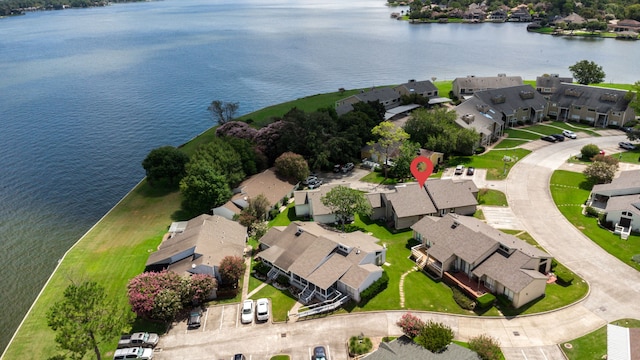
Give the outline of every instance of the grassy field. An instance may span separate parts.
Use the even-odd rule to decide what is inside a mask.
[[[602,360],[607,353],[607,330],[605,325],[603,327],[591,333],[566,343],[562,344],[561,349],[569,360]],[[629,328],[640,328],[640,320],[634,319],[622,319],[610,323],[612,324]]]
[[[478,202],[480,205],[497,206],[509,206],[505,194],[497,190],[487,189],[480,189],[478,195]]]
[[[621,240],[619,235],[615,235],[606,229],[601,228],[598,224],[596,218],[583,216],[581,206],[588,197],[592,186],[583,174],[561,170],[556,170],[551,178],[550,186],[553,199],[561,213],[577,228],[606,251],[637,270],[640,270],[640,265],[632,261],[631,257],[636,254],[640,254],[640,236],[632,234],[627,240]]]
[[[528,140],[520,140],[505,138],[501,139],[496,145],[494,145],[493,149],[510,149],[515,148],[519,146],[528,142]]]

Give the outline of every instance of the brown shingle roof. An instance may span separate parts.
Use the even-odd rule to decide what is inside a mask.
[[[486,275],[491,278],[494,279],[514,292],[519,292],[528,285],[535,279],[547,279],[544,275],[536,271],[529,271],[521,268],[532,258],[519,251],[516,251],[508,256],[502,252],[496,252],[489,257],[473,270],[473,273],[479,277]]]
[[[452,179],[435,179],[430,181],[425,182],[425,187],[434,204],[437,209],[449,209],[477,205],[478,203],[475,197],[473,196],[472,191],[478,191],[473,181],[454,182]]]
[[[437,211],[434,205],[424,189],[417,184],[408,184],[401,186],[397,186],[395,192],[384,194],[388,202],[390,202],[396,214],[400,218],[421,215],[426,215],[436,213]]]

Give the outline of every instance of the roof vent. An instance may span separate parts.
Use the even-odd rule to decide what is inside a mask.
[[[504,73],[500,73],[496,76],[501,77],[506,77],[506,74]]]
[[[505,103],[506,99],[507,98],[503,95],[496,95],[492,97],[491,100],[494,104],[500,104]]]

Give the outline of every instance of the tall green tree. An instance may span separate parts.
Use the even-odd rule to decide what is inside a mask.
[[[184,198],[183,204],[183,208],[194,214],[209,213],[211,209],[219,206],[225,203],[231,198],[232,194],[227,177],[223,174],[214,169],[212,165],[205,162],[198,162],[196,163],[191,163],[187,170],[187,173],[180,183],[180,190]]]
[[[310,172],[307,162],[301,155],[290,152],[285,152],[276,159],[275,163],[275,167],[277,174],[288,180],[296,182],[301,181],[308,177]]]
[[[388,176],[388,170],[386,164],[391,158],[394,151],[399,148],[404,141],[408,140],[410,136],[402,128],[397,126],[389,121],[382,121],[371,130],[371,132],[377,139],[368,143],[373,147],[373,152],[377,154],[378,160],[381,164],[385,172],[385,178]]]
[[[189,161],[189,157],[181,150],[172,146],[164,146],[151,151],[143,161],[142,165],[146,172],[147,180],[151,186],[152,185],[159,181],[166,180],[169,186],[174,186],[178,184],[185,172],[186,165]]]
[[[50,308],[47,314],[48,325],[56,332],[55,340],[62,349],[70,351],[72,359],[82,359],[87,352],[93,352],[98,360],[102,359],[99,347],[101,343],[108,342],[121,333],[131,320],[131,312],[117,305],[117,303],[108,299],[104,288],[95,282],[88,281],[77,285],[72,283],[65,289],[63,297]]]
[[[576,64],[569,66],[569,71],[570,70],[573,76],[579,84],[585,85],[604,82],[605,77],[605,73],[601,66],[597,65],[594,61],[582,60],[576,63]]]
[[[371,205],[364,194],[358,190],[343,186],[336,186],[324,195],[321,199],[322,204],[331,210],[333,214],[335,214],[338,221],[342,226],[344,231],[344,224],[356,214],[367,216],[371,215],[372,211]]]
[[[421,330],[419,335],[413,340],[418,344],[424,347],[431,352],[441,352],[446,346],[450,344],[453,339],[453,332],[449,326],[429,320]]]
[[[406,123],[404,129],[410,136],[412,141],[415,141],[421,144],[423,148],[448,154],[457,153],[463,155],[471,155],[479,138],[479,134],[473,129],[466,129],[462,128],[455,123],[456,119],[456,113],[443,108],[433,110],[419,109],[413,112],[411,117]]]
[[[401,143],[399,156],[395,159],[394,164],[391,168],[390,173],[392,177],[399,179],[404,179],[412,177],[411,168],[411,164],[414,159],[418,155],[420,147],[418,143],[416,143],[409,141]]]
[[[213,121],[217,124],[222,125],[235,119],[237,111],[239,107],[239,102],[226,102],[218,100],[213,100],[207,109],[211,113]]]
[[[195,166],[200,166],[205,163],[218,173],[224,175],[230,188],[235,187],[244,179],[246,175],[243,168],[242,158],[231,143],[227,142],[224,138],[214,138],[212,141],[198,148],[192,157],[190,163],[187,167],[187,173],[192,164],[198,164]]]

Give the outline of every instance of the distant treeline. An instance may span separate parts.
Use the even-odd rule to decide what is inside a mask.
[[[111,3],[142,1],[147,1],[145,0],[63,0],[0,0],[0,16],[6,16],[23,14],[27,11],[48,10],[60,10],[66,8],[82,8],[100,6],[105,6]]]

